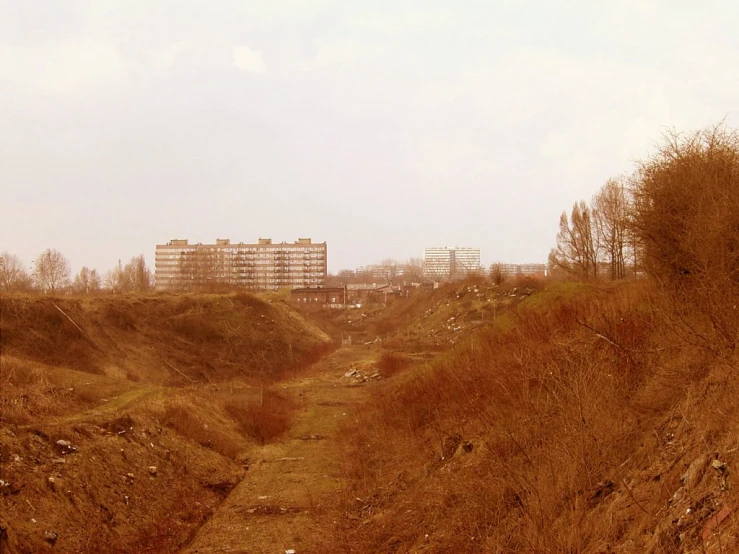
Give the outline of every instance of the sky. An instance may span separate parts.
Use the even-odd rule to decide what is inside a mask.
[[[394,258],[420,257],[423,248],[441,246],[480,247],[483,264],[543,262],[554,245],[560,213],[579,199],[588,200],[608,178],[633,171],[636,162],[651,155],[666,130],[693,131],[726,120],[729,127],[739,127],[739,4],[733,1],[651,1],[353,0],[0,0],[0,249],[16,253],[27,265],[46,248],[57,248],[70,259],[74,272],[84,265],[103,272],[142,253],[152,266],[155,246],[177,237],[210,244],[219,237],[250,243],[261,237],[291,242],[302,236],[327,243],[330,272]]]

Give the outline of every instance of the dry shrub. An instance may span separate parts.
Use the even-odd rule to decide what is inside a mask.
[[[234,302],[245,308],[251,308],[262,311],[266,311],[268,308],[267,304],[263,301],[255,296],[254,295],[242,292],[240,292],[233,295]]]
[[[739,133],[729,130],[723,124],[689,134],[666,134],[657,154],[641,164],[634,190],[635,204],[634,228],[643,251],[645,269],[660,285],[672,301],[671,312],[676,325],[711,347],[717,342],[734,350],[739,329],[739,321],[735,307],[739,298]]]
[[[231,400],[225,403],[224,407],[229,416],[236,422],[243,433],[263,445],[269,443],[283,435],[290,427],[295,407],[291,401],[271,390],[264,390],[261,403],[245,400]]]
[[[336,542],[355,542],[358,551],[410,551],[429,541],[437,552],[586,551],[602,540],[615,540],[616,527],[605,527],[587,518],[588,508],[619,476],[619,466],[632,455],[641,436],[639,423],[647,406],[638,405],[631,397],[653,374],[655,313],[640,309],[646,293],[634,287],[596,289],[588,286],[575,295],[551,295],[551,302],[523,306],[512,317],[513,325],[487,331],[441,357],[433,365],[405,375],[395,386],[388,381],[376,397],[355,416],[359,421],[342,431],[347,455],[345,470],[350,483],[345,509],[356,510],[356,498],[370,499],[358,517],[366,520],[341,532]],[[366,519],[368,511],[388,516]]]
[[[396,374],[411,364],[413,360],[408,356],[395,352],[383,352],[378,363],[378,368],[384,377],[389,377]]]

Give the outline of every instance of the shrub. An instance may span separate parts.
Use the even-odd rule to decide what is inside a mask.
[[[688,307],[707,320],[709,326],[718,337],[734,345],[737,331],[737,320],[733,307],[739,297],[739,134],[720,125],[690,134],[668,133],[656,155],[641,164],[634,193],[635,201],[634,230],[643,251],[645,269],[661,286],[675,302],[680,317],[686,312],[681,308]]]
[[[239,426],[246,435],[262,445],[269,443],[282,435],[290,427],[294,406],[289,400],[272,391],[264,391],[261,404],[239,399],[228,401],[224,406],[227,413]]]
[[[383,353],[378,363],[378,368],[384,377],[389,377],[397,373],[411,364],[412,360],[411,358],[405,355],[393,352],[383,352]]]

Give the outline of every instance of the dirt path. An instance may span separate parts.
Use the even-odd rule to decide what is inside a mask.
[[[230,494],[183,553],[283,553],[290,548],[301,554],[307,544],[316,544],[316,539],[331,523],[331,507],[343,485],[340,467],[341,453],[335,438],[336,427],[350,415],[349,407],[362,399],[373,381],[356,386],[343,375],[352,367],[360,368],[371,363],[377,353],[363,347],[343,348],[313,367],[309,375],[284,383],[284,390],[300,402],[301,407],[291,432],[283,441],[256,449],[252,455],[250,468],[245,478]]]

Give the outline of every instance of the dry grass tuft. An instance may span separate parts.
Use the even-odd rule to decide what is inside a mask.
[[[170,403],[164,411],[163,422],[182,436],[216,452],[230,459],[235,459],[245,446],[225,432],[222,427],[211,424],[201,415],[202,411],[198,410],[197,412],[190,407],[182,403]]]
[[[398,373],[412,364],[412,358],[404,354],[395,352],[383,352],[377,365],[383,377],[390,377]]]
[[[262,445],[269,443],[282,436],[290,427],[295,407],[291,401],[273,391],[265,390],[260,404],[244,400],[231,400],[225,403],[224,407],[228,415],[236,422],[243,433]]]

